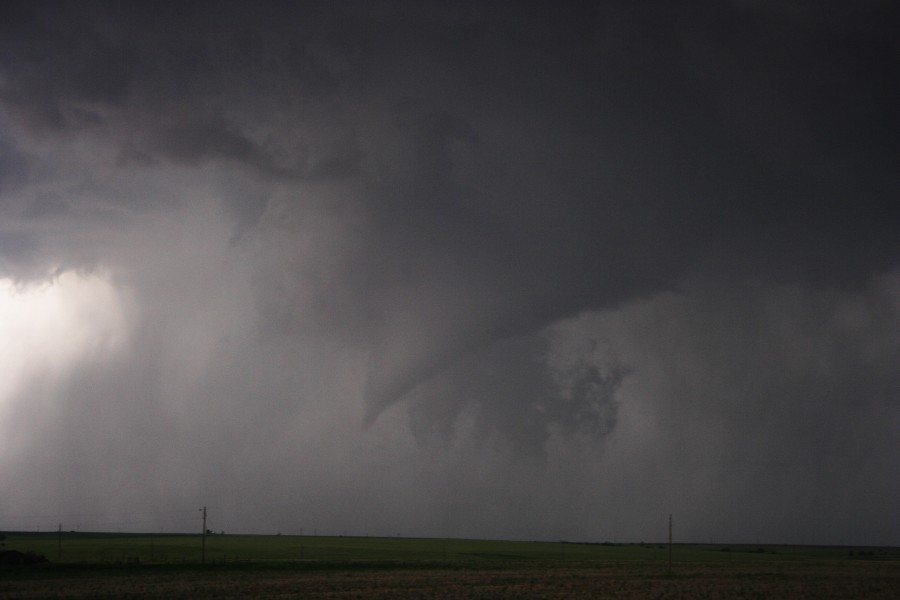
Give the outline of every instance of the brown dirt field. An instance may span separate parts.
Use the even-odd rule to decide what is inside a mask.
[[[603,599],[629,598],[646,599],[736,599],[748,598],[835,599],[857,598],[894,600],[900,597],[900,562],[861,562],[822,564],[791,564],[781,563],[678,565],[670,576],[657,565],[625,564],[595,564],[578,566],[432,567],[401,565],[384,568],[330,568],[326,570],[295,569],[279,567],[240,570],[188,568],[172,570],[149,567],[116,571],[0,572],[0,599],[166,598],[175,599],[295,598],[318,599],[334,598],[399,599],[529,599],[534,598]]]

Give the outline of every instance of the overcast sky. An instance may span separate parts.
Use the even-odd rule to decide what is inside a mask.
[[[437,536],[594,541],[662,541],[672,513],[677,541],[900,545],[900,10],[885,1],[729,0],[621,2],[191,2],[175,8],[165,3],[4,1],[0,7],[0,529],[198,531],[202,505],[214,531]]]

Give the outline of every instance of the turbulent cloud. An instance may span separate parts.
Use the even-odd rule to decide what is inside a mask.
[[[871,460],[851,478],[852,465],[867,461],[840,432],[857,431],[882,452],[896,430],[897,246],[900,71],[896,8],[874,1],[846,7],[804,2],[607,3],[459,3],[198,3],[176,8],[98,2],[89,6],[11,2],[0,9],[0,272],[15,287],[99,275],[127,301],[127,342],[109,354],[80,357],[77,369],[29,374],[1,400],[36,433],[4,456],[5,482],[76,472],[90,483],[60,482],[58,494],[86,507],[137,466],[152,476],[103,506],[111,513],[145,495],[145,505],[222,502],[242,527],[302,526],[289,498],[303,498],[307,517],[336,527],[394,529],[399,490],[423,482],[405,510],[411,531],[515,536],[600,535],[609,525],[586,525],[591,510],[620,515],[620,535],[652,535],[639,525],[648,513],[709,511],[720,523],[691,523],[693,535],[748,537],[726,508],[745,495],[762,508],[799,478],[796,507],[848,480],[876,490],[869,512],[884,516],[893,458]],[[793,540],[818,538],[814,526],[789,528],[796,509],[784,509],[766,533]],[[819,520],[845,519],[850,494],[817,512]],[[673,487],[670,497],[639,481],[644,469]],[[372,499],[351,518],[338,499],[357,495]],[[756,431],[772,439],[771,450],[749,453]],[[534,480],[556,490],[519,500]],[[28,506],[35,492],[25,485],[10,506]],[[120,447],[115,430],[133,431],[134,446]],[[247,515],[253,505],[272,507],[272,519]],[[752,482],[771,470],[771,496]],[[745,466],[747,475],[728,481],[721,473]],[[860,537],[876,538],[874,521],[860,528]],[[28,409],[31,396],[57,409]],[[692,490],[709,498],[689,509]],[[57,451],[35,459],[42,443]],[[836,466],[819,471],[811,456]]]
[[[423,386],[412,398],[413,404],[410,414],[413,433],[422,445],[451,443],[459,424],[466,423],[488,439],[499,436],[510,440],[516,454],[530,458],[545,458],[549,441],[554,434],[568,438],[581,434],[590,439],[601,440],[615,429],[618,407],[615,394],[628,371],[612,357],[604,356],[594,340],[552,340],[548,333],[502,342],[474,354]]]

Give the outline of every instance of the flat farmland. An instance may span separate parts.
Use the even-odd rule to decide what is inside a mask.
[[[766,546],[762,547],[675,545],[670,571],[667,548],[659,545],[618,545],[385,538],[318,538],[286,536],[220,536],[217,542],[231,537],[230,555],[207,539],[206,562],[199,564],[199,536],[82,536],[79,556],[70,548],[73,560],[21,567],[0,567],[0,599],[73,598],[543,598],[900,598],[900,549],[863,549]],[[28,550],[24,547],[54,540],[7,535],[6,548]],[[166,542],[185,553],[196,552],[194,559],[162,561]],[[42,552],[52,559],[59,550],[58,540]],[[107,558],[89,560],[91,551]],[[141,556],[145,546],[157,554]]]

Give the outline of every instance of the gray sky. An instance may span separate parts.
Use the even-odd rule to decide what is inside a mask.
[[[900,368],[900,11],[888,2],[710,1],[692,2],[499,3],[453,2],[193,3],[177,8],[145,3],[3,3],[0,13],[0,529],[192,530],[200,526],[198,507],[210,506],[210,528],[226,531],[632,541],[664,539],[668,514],[674,514],[676,539],[702,542],[900,544]]]

